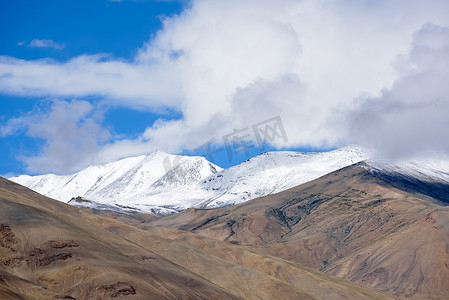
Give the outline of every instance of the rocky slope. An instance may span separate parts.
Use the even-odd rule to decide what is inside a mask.
[[[305,265],[362,285],[400,296],[427,299],[448,299],[449,292],[449,209],[446,197],[449,186],[444,182],[428,176],[418,176],[392,169],[384,171],[378,166],[362,163],[347,167],[312,181],[279,193],[256,199],[234,206],[208,210],[198,209],[189,209],[178,214],[153,221],[152,225],[176,228],[193,232],[209,238],[247,246],[270,255]]]
[[[305,267],[240,246],[173,229],[139,229],[114,220],[101,217],[40,195],[23,187],[0,177],[0,298],[7,299],[242,299],[393,299],[393,297]]]

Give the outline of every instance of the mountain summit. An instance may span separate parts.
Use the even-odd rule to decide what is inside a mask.
[[[307,153],[287,151],[266,152],[229,169],[223,169],[200,157],[180,156],[172,155],[159,151],[146,155],[124,159],[103,165],[91,166],[75,174],[59,176],[51,174],[36,176],[25,175],[9,178],[15,182],[21,184],[49,197],[65,202],[73,198],[80,197],[87,201],[71,201],[70,204],[100,209],[121,210],[126,209],[165,215],[178,212],[188,208],[215,208],[238,204],[256,198],[280,192],[315,179],[347,166],[370,159],[369,153],[353,145],[332,151]],[[391,164],[369,161],[367,167],[373,172],[381,172],[386,176],[393,176],[396,182],[399,174],[404,178],[414,178],[420,181],[449,182],[449,162],[445,161],[420,160],[413,162]]]
[[[49,197],[65,202],[75,197],[81,197],[89,201],[76,202],[76,206],[99,206],[106,205],[110,208],[121,208],[125,207],[153,213],[168,214],[192,207],[203,208],[219,207],[237,204],[254,198],[278,192],[314,179],[341,168],[366,159],[367,154],[355,146],[350,146],[329,152],[303,153],[287,151],[267,152],[228,169],[223,169],[209,162],[203,157],[176,156],[159,151],[146,155],[124,159],[103,165],[94,165],[74,174],[61,176],[52,174],[35,176],[21,175],[9,179]]]

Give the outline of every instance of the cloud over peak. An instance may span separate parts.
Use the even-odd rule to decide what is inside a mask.
[[[167,109],[181,111],[180,119],[161,121],[149,126],[138,138],[118,139],[97,147],[96,159],[110,160],[160,149],[169,152],[176,152],[184,148],[192,149],[235,128],[242,128],[275,116],[280,116],[288,134],[288,147],[326,147],[358,142],[394,156],[413,154],[409,149],[424,150],[421,144],[449,153],[449,145],[442,141],[447,124],[443,116],[447,111],[447,70],[448,56],[447,49],[449,2],[444,0],[348,1],[285,0],[281,1],[257,0],[240,1],[232,0],[222,1],[194,0],[181,14],[164,19],[163,29],[144,45],[131,62],[101,55],[84,55],[62,62],[47,60],[26,61],[10,57],[0,57],[0,91],[16,95],[33,95],[83,99],[94,95],[112,104],[139,109]]]
[[[446,133],[449,127],[449,86],[445,83],[449,77],[449,28],[427,23],[414,33],[413,46],[406,57],[402,59],[402,64],[407,64],[409,71],[396,81],[391,88],[383,91],[379,97],[369,97],[358,101],[356,107],[347,114],[349,136],[366,145],[375,148],[385,157],[394,159],[403,157],[405,155],[416,155],[421,153],[442,152],[449,153],[449,140]]]

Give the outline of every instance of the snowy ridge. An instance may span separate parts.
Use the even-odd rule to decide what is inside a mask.
[[[268,152],[248,160],[234,167],[224,170],[201,157],[176,156],[157,151],[152,154],[129,158],[103,165],[91,166],[75,174],[62,176],[52,175],[30,176],[24,175],[11,178],[11,180],[28,187],[44,195],[66,202],[75,197],[80,196],[93,202],[71,203],[77,206],[97,206],[99,209],[112,206],[133,208],[148,212],[171,213],[191,207],[205,208],[218,207],[236,204],[258,197],[278,192],[314,179],[333,171],[369,158],[365,152],[354,146],[349,146],[334,151],[313,153],[303,153],[286,151]]]
[[[305,153],[286,151],[268,152],[250,159],[236,166],[215,173],[201,180],[196,185],[186,185],[177,189],[155,189],[151,186],[145,193],[126,201],[127,205],[148,211],[147,205],[155,205],[179,211],[190,207],[203,208],[212,208],[238,204],[255,198],[279,192],[317,178],[344,167],[364,160],[368,158],[367,153],[354,146],[350,146],[329,152]],[[124,201],[120,200],[116,203],[124,204]]]
[[[418,179],[425,182],[434,182],[446,184],[449,184],[449,158],[440,156],[441,157],[426,158],[422,158],[411,160],[395,162],[394,164],[386,162],[369,160],[364,167],[370,171],[373,171],[390,174],[399,174],[403,176],[407,176]]]
[[[154,184],[160,185],[162,183],[173,188],[193,183],[214,173],[223,170],[201,157],[175,156],[156,150],[153,154],[123,159],[109,164],[91,166],[75,174],[59,176],[51,174],[36,176],[23,175],[10,178],[10,180],[28,187],[42,194],[64,202],[67,202],[74,197],[80,196],[86,199],[103,204],[115,205],[118,200],[126,200],[147,191]]]
[[[87,201],[82,202],[70,201],[72,205],[102,209],[133,209],[160,214],[171,214],[190,207],[203,208],[213,208],[237,204],[255,198],[279,192],[312,180],[339,169],[366,160],[365,167],[372,171],[402,174],[425,181],[439,182],[449,184],[449,159],[443,158],[436,160],[424,159],[411,162],[402,162],[393,164],[370,161],[370,154],[355,146],[349,146],[329,152],[303,153],[287,151],[268,152],[250,159],[236,166],[224,170],[201,157],[176,156],[157,151],[150,155],[134,157],[103,165],[91,166],[75,174],[62,176],[53,175],[29,176],[18,176],[10,179],[45,195],[66,202],[75,197],[80,196]]]
[[[275,152],[268,152],[253,158],[237,166],[212,175],[202,183],[206,190],[219,190],[224,192],[223,194],[209,202],[207,207],[213,207],[222,206],[227,203],[235,204],[255,198],[279,192],[312,180],[349,165],[359,162],[368,158],[368,154],[353,145],[329,152],[303,153],[283,151]],[[242,195],[237,198],[236,195]]]

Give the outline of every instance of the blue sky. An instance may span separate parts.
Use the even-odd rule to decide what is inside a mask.
[[[60,60],[66,60],[78,55],[85,54],[108,53],[120,58],[131,59],[136,53],[137,49],[155,33],[161,26],[160,18],[180,13],[185,5],[179,1],[132,1],[114,2],[106,0],[86,1],[72,1],[68,0],[54,1],[36,1],[19,0],[2,2],[0,25],[3,31],[1,45],[2,55],[8,55],[25,59],[33,59],[50,57]],[[34,39],[49,39],[66,46],[61,51],[51,48],[31,48],[26,45]],[[20,41],[24,43],[22,47],[17,45]]]
[[[113,2],[108,0],[90,1],[73,1],[69,0],[55,1],[36,1],[18,0],[2,2],[0,12],[0,26],[2,33],[0,43],[0,54],[28,60],[47,58],[64,61],[82,54],[91,54],[104,53],[123,59],[128,60],[135,56],[138,48],[161,28],[161,18],[181,12],[185,4],[180,1],[136,1]],[[27,137],[24,133],[0,138],[0,174],[17,174],[26,173],[26,165],[17,158],[22,155],[30,155],[39,151],[45,141]],[[141,111],[118,107],[114,107],[107,110],[102,124],[109,127],[116,133],[122,135],[137,135],[156,120],[159,116],[147,111]],[[51,97],[23,97],[1,93],[0,98],[0,121],[5,122],[11,117],[25,114],[47,104]],[[63,45],[63,49],[55,49],[51,47],[33,47],[29,45],[33,39],[47,39]]]
[[[29,1],[20,0],[4,2],[0,11],[0,25],[3,31],[0,47],[0,54],[26,60],[33,60],[50,58],[59,61],[66,61],[76,56],[103,53],[113,57],[125,60],[132,60],[143,43],[153,37],[162,26],[161,19],[180,13],[188,3],[184,1],[123,1],[119,2],[106,0],[94,1]],[[120,106],[111,106],[103,109],[101,124],[107,128],[117,136],[131,138],[136,137],[155,122],[162,115],[146,110],[141,110]],[[40,151],[46,142],[43,138],[29,137],[23,130],[0,139],[0,173],[9,175],[27,173],[27,165],[19,158],[23,156],[32,156]],[[4,123],[12,117],[19,117],[33,111],[48,111],[49,102],[53,101],[52,97],[17,96],[3,93],[0,97],[0,121]],[[214,162],[224,167],[232,166],[250,157],[273,148],[266,144],[262,150],[255,144],[249,148],[249,154],[232,150],[230,157],[225,147],[216,147],[213,157]],[[41,47],[33,46],[32,40],[51,40],[55,44]],[[192,155],[205,155],[205,150],[185,149],[177,152]],[[164,119],[177,119],[181,117],[180,113],[163,113]],[[87,100],[95,103],[101,100],[90,96]]]
[[[231,166],[264,151],[276,150],[323,151],[354,143],[375,149],[381,154],[395,159],[428,151],[448,152],[449,146],[445,133],[449,126],[446,115],[449,111],[447,85],[440,78],[446,78],[449,40],[449,3],[443,0],[358,1],[235,0],[223,1],[194,0],[190,1],[110,0],[82,1],[29,1],[17,0],[0,3],[0,175],[18,174],[71,173],[92,164],[104,163],[129,156],[151,153],[155,150],[204,156],[201,145],[213,140],[214,162],[223,167]],[[260,147],[252,126],[274,118],[284,127],[285,133],[268,140]],[[240,138],[229,144],[224,137]]]

